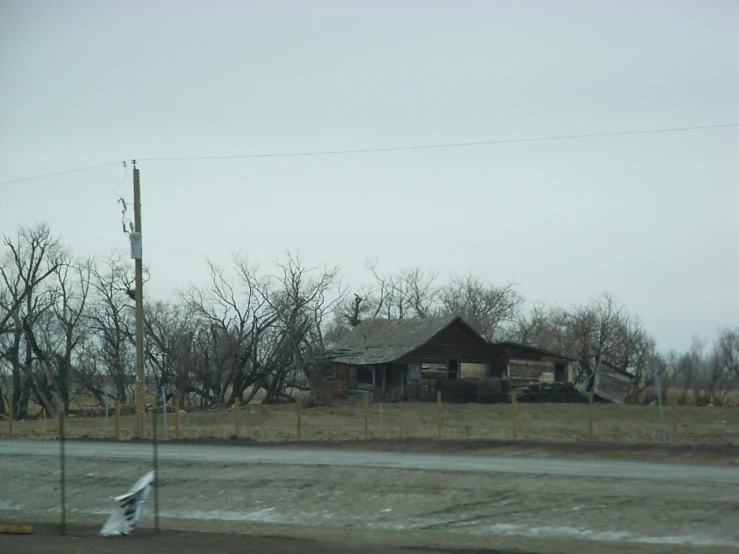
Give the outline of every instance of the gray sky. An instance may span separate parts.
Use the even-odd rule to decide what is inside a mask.
[[[203,156],[373,148],[734,123],[739,122],[739,1],[561,1],[333,2],[0,0],[0,181],[136,158]],[[721,325],[739,325],[739,128],[693,132],[352,155],[181,162],[141,162],[145,259],[153,271],[149,294],[164,298],[191,283],[204,284],[206,256],[226,266],[231,252],[241,250],[266,267],[287,250],[299,250],[310,265],[341,264],[348,285],[366,279],[365,259],[378,258],[383,272],[414,266],[475,276],[498,284],[517,281],[527,299],[567,307],[608,291],[644,322],[663,350],[687,348],[694,333],[711,340]],[[125,174],[120,166],[0,187],[0,234],[13,235],[18,225],[45,221],[81,256],[129,248],[120,226],[120,207],[112,193]],[[131,171],[117,192],[131,200]]]

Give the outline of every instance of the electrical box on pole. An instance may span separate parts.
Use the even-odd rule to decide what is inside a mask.
[[[142,260],[142,237],[141,233],[135,232],[129,234],[130,243],[131,259],[136,260]]]

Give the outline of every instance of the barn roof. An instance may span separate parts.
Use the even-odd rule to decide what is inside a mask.
[[[566,355],[547,350],[529,345],[512,342],[499,342],[495,343],[492,343],[494,347],[510,348],[522,350],[531,352],[542,356],[546,356],[563,360],[571,361],[577,361],[576,359]]]
[[[439,333],[454,324],[462,324],[482,342],[485,341],[460,316],[413,318],[395,320],[387,319],[370,319],[360,322],[347,336],[325,353],[326,360],[354,365],[369,365],[395,362],[404,356],[413,352],[428,343]]]

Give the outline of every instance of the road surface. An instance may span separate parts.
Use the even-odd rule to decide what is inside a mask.
[[[368,544],[386,552],[401,547],[455,550],[490,548],[513,552],[570,552],[583,549],[601,554],[631,552],[650,553],[739,552],[739,468],[635,462],[419,454],[413,453],[159,444],[159,500],[162,529],[240,533],[345,543],[347,553]],[[65,443],[67,516],[69,522],[101,528],[110,510],[112,497],[122,493],[152,466],[151,444],[72,442]],[[0,520],[47,523],[59,522],[59,442],[0,441]],[[151,527],[153,501],[150,497],[142,527]]]
[[[417,470],[574,476],[690,482],[739,483],[739,467],[725,467],[594,460],[575,460],[544,458],[531,458],[420,454],[391,452],[358,452],[354,451],[262,448],[257,447],[237,448],[226,446],[190,446],[161,444],[157,447],[159,460],[302,466],[336,466],[374,468],[413,469]],[[97,458],[146,460],[152,457],[153,450],[150,444],[95,443],[66,441],[65,452],[69,458]],[[60,444],[55,441],[1,441],[0,455],[60,456]]]

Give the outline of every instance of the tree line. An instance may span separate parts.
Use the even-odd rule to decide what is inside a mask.
[[[361,321],[372,317],[397,318],[461,315],[488,340],[519,342],[560,353],[577,360],[579,382],[591,379],[601,359],[634,373],[632,399],[641,403],[655,400],[654,375],[660,376],[665,389],[676,387],[683,402],[724,403],[739,380],[739,329],[724,329],[710,350],[698,340],[684,353],[660,353],[654,340],[636,318],[606,293],[586,304],[566,309],[527,304],[515,284],[493,285],[468,274],[441,281],[436,273],[414,268],[384,275],[375,263],[367,263],[368,281],[358,288],[344,288],[339,267],[309,268],[298,254],[288,253],[267,272],[237,253],[228,269],[208,261],[209,284],[180,291],[174,300],[144,299],[144,356],[148,387],[178,396],[181,406],[193,400],[202,407],[229,406],[259,398],[264,404],[288,401],[294,389],[309,390],[321,377],[322,353]],[[60,404],[69,413],[75,396],[86,395],[102,405],[105,394],[122,403],[131,403],[135,378],[133,262],[120,252],[97,258],[79,258],[43,224],[20,228],[14,238],[5,237],[0,263],[0,414],[7,414],[11,404],[15,419],[23,419],[43,408],[52,416]]]

